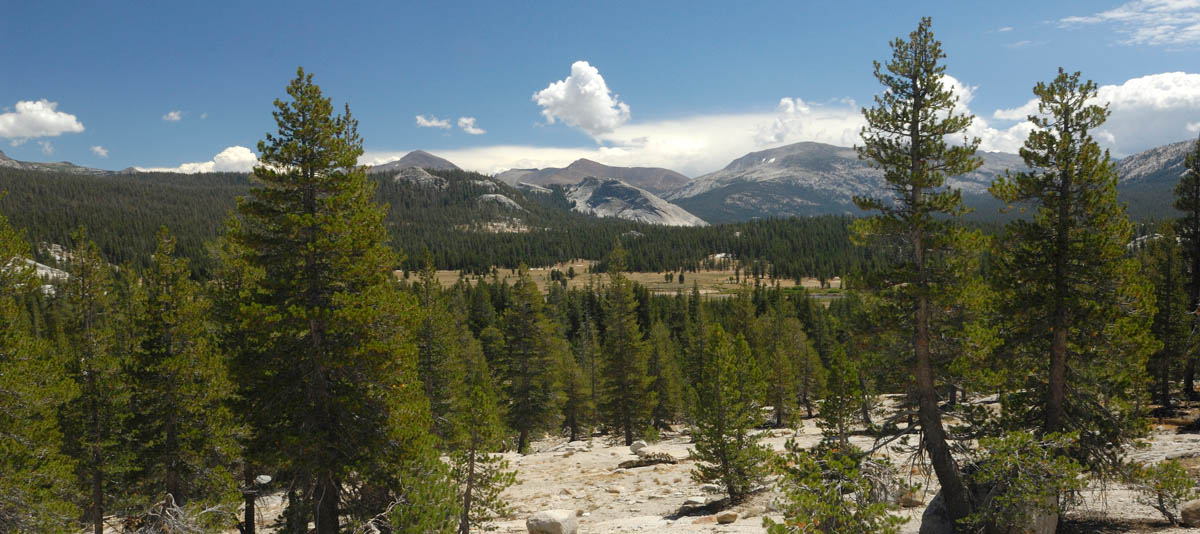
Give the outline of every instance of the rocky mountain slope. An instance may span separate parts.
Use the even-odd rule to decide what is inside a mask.
[[[658,194],[685,186],[692,181],[686,176],[668,169],[641,167],[613,167],[585,159],[578,159],[565,168],[526,169],[514,169],[498,174],[496,178],[514,186],[520,183],[543,186],[556,184],[565,185],[577,184],[589,177],[619,180],[627,184]]]
[[[859,159],[854,149],[813,142],[803,142],[751,153],[735,160],[721,170],[699,177],[686,186],[663,194],[665,198],[712,222],[721,222],[771,216],[800,216],[824,214],[857,213],[852,200],[857,195],[880,195],[888,190],[882,172]],[[1007,169],[1018,169],[1025,165],[1016,154],[979,152],[985,163],[980,169],[967,175],[949,179],[948,184],[962,190],[967,195],[985,195],[987,187],[995,176]]]
[[[370,167],[367,172],[370,174],[393,172],[408,168],[419,168],[445,170],[461,170],[458,166],[449,161],[424,151],[420,150],[414,150],[398,160],[383,164]]]
[[[1164,182],[1176,183],[1184,170],[1184,164],[1187,153],[1195,148],[1196,140],[1188,140],[1157,147],[1123,158],[1117,162],[1116,167],[1121,183],[1126,184],[1132,184],[1154,182]]]
[[[666,201],[650,192],[614,179],[603,179],[589,177],[576,184],[563,187],[563,192],[574,211],[601,217],[613,217],[640,222],[672,226],[706,226],[706,222],[680,207]]]
[[[42,163],[38,162],[28,162],[13,160],[0,151],[0,168],[7,168],[20,170],[49,171],[74,174],[93,175],[104,175],[113,174],[113,171],[92,168],[79,166],[66,161]]]

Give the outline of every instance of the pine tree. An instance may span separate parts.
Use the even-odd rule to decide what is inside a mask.
[[[50,345],[33,334],[28,316],[21,311],[22,300],[33,297],[32,292],[41,291],[42,285],[31,265],[25,263],[31,253],[22,236],[9,225],[7,218],[0,214],[0,407],[0,491],[0,533],[64,533],[76,531],[77,510],[68,500],[72,484],[72,461],[59,452],[63,440],[55,417],[56,409],[77,394],[73,385],[64,375],[61,361],[55,357]]]
[[[101,257],[97,246],[88,239],[82,228],[73,235],[74,247],[68,259],[70,278],[59,288],[65,309],[63,320],[67,374],[79,394],[61,408],[59,417],[64,438],[63,451],[76,461],[76,478],[80,491],[80,506],[85,509],[85,520],[96,534],[103,534],[103,519],[123,492],[121,486],[122,478],[128,467],[128,449],[121,433],[128,415],[127,407],[128,391],[123,372],[128,357],[117,350],[114,328],[116,305],[110,268]]]
[[[509,427],[518,432],[517,451],[527,453],[530,440],[536,432],[553,428],[561,396],[561,384],[557,383],[555,369],[562,356],[557,353],[561,348],[554,326],[545,316],[542,296],[526,267],[519,268],[517,283],[513,287],[512,301],[503,316],[503,353],[501,371],[509,405],[507,412]]]
[[[661,321],[656,321],[651,327],[648,343],[649,356],[647,370],[652,379],[651,388],[657,401],[651,414],[652,424],[658,429],[668,429],[670,423],[676,421],[683,412],[682,378],[679,366],[678,348],[671,335],[669,328]]]
[[[143,288],[135,294],[141,342],[131,357],[130,386],[132,412],[130,423],[134,447],[131,489],[156,501],[168,494],[176,504],[183,505],[195,499],[208,503],[230,499],[234,481],[227,469],[234,449],[232,438],[232,418],[225,404],[233,390],[206,319],[211,308],[198,283],[190,280],[187,260],[174,257],[175,240],[164,227],[159,232],[159,243],[150,268],[143,276]]]
[[[467,332],[462,332],[459,339],[461,379],[455,381],[448,419],[449,436],[447,442],[454,480],[457,484],[460,513],[458,524],[458,534],[469,534],[472,528],[490,530],[488,521],[509,514],[509,506],[500,493],[515,482],[515,471],[509,469],[507,460],[495,453],[505,447],[506,435],[497,387],[478,342]]]
[[[1175,198],[1174,207],[1185,215],[1177,221],[1177,232],[1183,246],[1183,253],[1188,272],[1187,289],[1190,300],[1189,304],[1191,311],[1200,310],[1200,139],[1198,139],[1185,159],[1185,170],[1174,190]],[[1194,384],[1196,362],[1199,355],[1194,351],[1187,356],[1184,373],[1184,390],[1186,399],[1194,399],[1196,395]]]
[[[738,502],[745,498],[751,490],[765,475],[769,451],[758,443],[758,436],[751,431],[761,420],[759,401],[762,396],[761,376],[744,338],[731,339],[720,326],[713,326],[708,333],[705,380],[698,385],[696,422],[693,432],[696,459],[700,462],[692,472],[692,478],[701,483],[717,483],[724,487],[731,501]]]
[[[240,225],[230,235],[249,266],[262,271],[251,301],[240,307],[241,323],[255,326],[252,341],[262,348],[252,359],[235,365],[252,409],[271,417],[254,417],[257,449],[251,452],[255,464],[275,467],[288,478],[289,502],[296,524],[303,525],[311,517],[318,534],[335,534],[341,530],[341,516],[374,517],[394,502],[392,522],[399,531],[448,530],[454,511],[447,471],[432,448],[428,402],[418,384],[413,339],[415,307],[392,280],[392,269],[399,261],[386,245],[385,208],[374,203],[372,186],[357,163],[363,146],[348,108],[339,116],[302,68],[287,89],[291,101],[275,100],[278,135],[268,133],[258,145],[261,163],[252,173],[259,186],[239,202]]]
[[[1108,115],[1107,109],[1088,103],[1096,96],[1096,85],[1061,71],[1051,83],[1038,83],[1033,92],[1039,97],[1038,113],[1029,118],[1038,128],[1032,131],[1020,153],[1031,170],[998,178],[989,190],[1004,203],[1029,203],[1034,211],[1032,219],[1019,219],[1007,224],[996,263],[996,276],[1005,310],[1003,357],[993,360],[1008,364],[1012,379],[1007,410],[1022,420],[1014,423],[1021,430],[1033,430],[1041,434],[1079,432],[1079,440],[1070,454],[1093,473],[1105,475],[1117,469],[1121,450],[1144,431],[1138,400],[1147,354],[1156,349],[1148,331],[1151,317],[1150,288],[1138,275],[1139,267],[1126,248],[1132,236],[1131,225],[1116,195],[1117,176],[1106,152],[1102,152],[1090,134]]]
[[[930,18],[923,18],[908,40],[898,38],[891,43],[893,58],[885,65],[875,62],[875,76],[887,90],[874,98],[876,106],[863,112],[868,124],[862,131],[863,146],[857,148],[860,157],[882,169],[893,198],[855,198],[858,208],[881,213],[855,224],[859,237],[891,237],[903,245],[903,256],[888,277],[889,291],[911,311],[913,369],[923,443],[946,498],[949,516],[957,521],[973,511],[964,479],[954,458],[938,406],[935,364],[931,350],[931,322],[934,299],[947,278],[942,259],[953,247],[958,231],[954,220],[941,215],[956,216],[964,211],[960,192],[944,186],[946,177],[967,173],[979,167],[982,161],[974,156],[979,139],[964,139],[964,145],[949,146],[947,137],[965,133],[973,117],[955,112],[957,98],[944,82],[945,64],[941,43],[932,36]]]
[[[812,406],[823,393],[826,381],[826,371],[816,350],[804,331],[802,323],[796,318],[789,317],[783,321],[775,366],[790,363],[795,370],[795,388],[790,392],[794,399],[794,403],[805,408],[808,418],[813,416]]]
[[[418,376],[430,402],[434,433],[441,439],[447,436],[446,421],[449,411],[449,380],[452,375],[450,368],[458,342],[455,331],[455,319],[446,305],[441,285],[437,279],[431,253],[426,251],[425,264],[415,288],[422,316],[416,335]]]
[[[1155,236],[1142,253],[1143,270],[1148,274],[1153,285],[1155,310],[1150,333],[1162,344],[1160,349],[1150,356],[1148,370],[1154,381],[1153,399],[1160,404],[1163,415],[1173,411],[1171,395],[1172,383],[1176,377],[1176,371],[1182,369],[1183,360],[1193,351],[1190,330],[1192,321],[1189,302],[1185,287],[1184,273],[1186,269],[1181,253],[1182,249],[1177,241],[1171,225],[1161,225],[1159,229],[1161,233]]]
[[[610,278],[604,300],[605,320],[604,324],[603,361],[604,389],[600,404],[601,413],[610,429],[623,435],[625,445],[632,444],[636,436],[649,426],[653,409],[657,401],[651,387],[653,378],[648,375],[647,347],[642,337],[637,318],[637,303],[634,296],[633,284],[624,274],[626,263],[625,252],[618,241],[617,247],[607,260]]]

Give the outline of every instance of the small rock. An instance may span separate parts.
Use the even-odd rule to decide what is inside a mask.
[[[703,506],[707,504],[707,499],[703,497],[691,497],[684,501],[683,505],[686,507],[697,506]]]
[[[696,524],[712,524],[717,522],[717,517],[714,515],[710,515],[708,516],[704,516],[696,519],[691,523]]]
[[[620,494],[625,492],[627,490],[623,487],[618,485],[607,487],[606,492],[613,494]]]
[[[724,490],[720,486],[716,484],[709,483],[701,485],[701,491],[712,494],[720,493]]]
[[[632,443],[629,447],[631,451],[635,454],[637,454],[639,450],[644,449],[647,445],[646,441],[641,440],[637,440]]]
[[[739,516],[737,512],[727,510],[720,513],[716,515],[716,519],[718,524],[728,524],[733,523],[737,520]]]
[[[1189,527],[1200,527],[1200,499],[1189,501],[1180,506],[1181,514],[1181,520],[1183,525]]]
[[[529,534],[575,534],[579,528],[575,510],[546,510],[537,513],[527,519],[526,525]]]

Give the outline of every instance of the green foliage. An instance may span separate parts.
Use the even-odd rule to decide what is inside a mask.
[[[1096,85],[1061,71],[1052,83],[1038,83],[1033,92],[1039,97],[1038,114],[1029,117],[1039,128],[1031,132],[1021,153],[1031,170],[1006,176],[995,181],[990,192],[1007,203],[1031,203],[1034,216],[1009,223],[994,255],[1001,330],[1005,333],[997,357],[991,360],[1008,379],[1003,387],[1007,429],[1034,430],[1043,434],[1075,432],[1080,438],[1070,444],[1072,456],[1090,471],[1103,476],[1118,469],[1120,451],[1146,431],[1140,408],[1146,358],[1159,344],[1149,334],[1152,308],[1150,287],[1139,274],[1140,266],[1127,252],[1132,227],[1116,197],[1116,176],[1107,154],[1102,152],[1089,132],[1103,123],[1109,111],[1089,103],[1096,94]]]
[[[174,504],[185,505],[194,500],[207,504],[231,500],[235,486],[228,469],[235,451],[232,434],[232,418],[226,403],[232,393],[232,386],[212,332],[207,323],[210,306],[199,285],[188,278],[188,261],[174,257],[175,240],[164,227],[158,234],[159,243],[150,269],[144,273],[142,287],[133,294],[138,340],[129,368],[131,418],[129,422],[133,454],[128,491],[140,495],[147,505],[171,494]]]
[[[22,310],[22,300],[37,298],[41,285],[33,268],[24,261],[30,254],[22,235],[12,228],[4,216],[0,214],[0,407],[0,491],[0,533],[62,533],[74,531],[78,512],[69,499],[72,481],[73,462],[60,453],[62,436],[55,417],[57,408],[78,393],[73,383],[64,376],[62,364],[48,343],[34,335],[29,317]]]
[[[862,393],[858,379],[858,363],[847,354],[843,346],[839,345],[834,347],[829,359],[829,366],[825,394],[820,403],[818,426],[821,428],[824,440],[836,442],[843,448],[849,446],[849,437],[853,429],[856,413],[862,400]]]
[[[530,440],[535,432],[547,430],[555,426],[561,394],[561,386],[554,371],[566,348],[565,343],[557,334],[554,325],[545,315],[543,298],[529,274],[527,267],[522,267],[512,293],[512,301],[503,315],[503,348],[500,371],[508,403],[508,426],[518,432],[517,451],[527,452]]]
[[[1195,490],[1196,482],[1180,464],[1177,460],[1166,460],[1147,466],[1134,466],[1129,479],[1138,491],[1138,502],[1158,510],[1171,525],[1179,525],[1181,520],[1180,505],[1198,497]]]
[[[692,472],[692,478],[701,483],[716,483],[722,486],[731,501],[740,502],[765,475],[769,450],[758,443],[759,437],[752,432],[761,419],[762,384],[758,369],[743,338],[732,339],[720,326],[713,326],[707,334],[704,380],[697,387],[697,402],[693,438],[695,442],[695,455],[699,462]]]
[[[429,400],[434,432],[441,440],[447,436],[447,420],[450,410],[450,379],[459,370],[455,368],[456,351],[461,350],[454,316],[447,306],[441,286],[437,279],[431,256],[426,252],[426,262],[414,289],[418,301],[421,318],[416,334],[418,377],[422,384],[425,395]]]
[[[897,534],[907,518],[890,514],[897,508],[887,502],[888,493],[895,487],[895,470],[886,460],[868,456],[855,449],[823,446],[814,451],[805,450],[792,439],[786,443],[786,453],[774,459],[772,463],[775,471],[781,475],[783,521],[778,523],[766,516],[763,522],[769,534]]]
[[[405,503],[392,519],[401,531],[447,531],[454,515],[453,493],[446,468],[433,451],[428,402],[418,384],[413,337],[414,300],[400,293],[390,274],[398,259],[388,247],[383,221],[385,208],[374,203],[372,186],[356,162],[363,150],[350,111],[337,115],[310,76],[301,70],[287,88],[291,101],[275,101],[278,136],[268,133],[258,145],[262,164],[253,171],[258,185],[239,205],[240,224],[230,229],[230,236],[246,265],[263,273],[239,310],[239,323],[253,326],[248,339],[258,350],[234,366],[251,410],[271,416],[254,418],[251,461],[277,470],[278,479],[290,488],[288,505],[313,517],[318,534],[337,533],[342,512],[358,518],[374,517],[395,502]]]
[[[129,389],[123,371],[127,364],[127,355],[118,350],[114,325],[118,323],[117,306],[110,267],[103,260],[97,247],[89,241],[85,232],[81,230],[74,235],[75,248],[70,251],[70,277],[55,290],[63,300],[62,328],[65,340],[66,374],[80,393],[60,408],[59,417],[63,438],[63,452],[75,460],[78,504],[85,512],[85,519],[95,529],[100,529],[105,514],[121,504],[115,497],[123,494],[121,484],[123,476],[129,467],[129,448],[121,436],[128,416]]]
[[[891,268],[880,271],[872,282],[907,313],[901,325],[912,332],[912,365],[923,444],[946,495],[949,514],[955,521],[969,514],[971,507],[961,475],[950,448],[937,403],[936,365],[932,344],[933,335],[942,331],[934,314],[946,286],[954,283],[954,257],[961,232],[956,217],[965,211],[960,191],[945,186],[945,178],[973,171],[983,163],[974,154],[980,140],[965,137],[973,117],[955,112],[958,99],[944,83],[945,67],[941,43],[933,37],[930,18],[923,18],[908,40],[899,37],[891,43],[892,59],[885,65],[875,62],[875,76],[886,90],[875,96],[875,107],[863,110],[868,125],[862,129],[863,146],[857,148],[860,157],[883,171],[891,198],[854,198],[858,208],[880,214],[855,222],[856,238],[860,243],[882,240],[898,249],[897,261]],[[948,138],[962,134],[962,144],[950,145]]]
[[[1147,273],[1153,286],[1155,311],[1150,327],[1152,336],[1161,343],[1161,347],[1150,356],[1147,369],[1154,382],[1154,398],[1161,406],[1164,413],[1169,413],[1172,409],[1171,389],[1179,371],[1183,370],[1185,360],[1195,353],[1196,347],[1191,332],[1194,324],[1193,311],[1185,286],[1186,272],[1182,251],[1171,226],[1164,224],[1158,229],[1162,232],[1147,245],[1141,256],[1143,272]]]
[[[1189,309],[1193,310],[1200,309],[1200,138],[1185,158],[1185,170],[1174,190],[1175,199],[1174,207],[1184,215],[1176,221],[1176,231],[1181,243],[1183,256],[1188,276],[1186,283]],[[1187,356],[1185,365],[1184,380],[1185,393],[1190,400],[1194,395],[1194,379],[1196,362],[1200,352],[1192,349]]]
[[[634,297],[633,283],[624,275],[625,253],[619,242],[609,261],[610,277],[604,301],[603,373],[604,379],[604,389],[599,408],[608,426],[614,431],[623,434],[624,444],[631,445],[637,433],[650,424],[652,413],[657,401],[655,392],[652,388],[654,378],[648,374],[648,347],[643,339],[637,318],[637,302]]]
[[[648,355],[647,372],[652,380],[650,387],[656,401],[651,414],[652,428],[665,429],[683,414],[682,380],[679,362],[677,345],[668,328],[662,321],[657,321],[651,326],[648,342]]]
[[[1082,466],[1059,451],[1069,449],[1076,435],[1049,435],[1039,440],[1027,432],[1012,432],[999,437],[981,439],[974,470],[968,478],[973,490],[984,497],[977,504],[976,512],[968,518],[967,523],[980,527],[987,525],[1028,525],[1036,513],[1057,513],[1064,508],[1063,503],[1086,485],[1086,480],[1081,476]]]
[[[509,469],[508,461],[496,453],[505,446],[507,434],[503,421],[498,390],[478,342],[465,330],[459,336],[461,378],[455,381],[449,416],[450,437],[447,442],[452,469],[452,478],[457,486],[457,499],[460,509],[458,533],[467,534],[471,529],[494,530],[488,522],[495,518],[508,515],[511,509],[500,494],[515,482],[515,471]]]

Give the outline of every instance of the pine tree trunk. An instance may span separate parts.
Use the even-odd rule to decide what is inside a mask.
[[[255,534],[256,527],[255,506],[256,491],[255,490],[255,478],[251,464],[246,460],[243,465],[244,491],[243,489],[244,503],[244,526],[241,530],[242,534]]]
[[[1056,226],[1056,244],[1052,280],[1056,308],[1051,326],[1052,332],[1045,426],[1045,433],[1059,432],[1063,427],[1065,419],[1065,392],[1067,348],[1067,341],[1069,325],[1069,312],[1065,306],[1068,292],[1065,264],[1069,251],[1070,211],[1071,175],[1064,170],[1060,175],[1058,220]],[[1063,124],[1064,131],[1069,128],[1069,124]]]
[[[92,458],[96,466],[93,471],[92,490],[92,508],[91,512],[93,523],[93,530],[94,534],[104,534],[104,523],[103,519],[104,511],[104,505],[103,482],[101,471],[98,466],[100,461],[99,455],[97,454]]]
[[[465,486],[462,508],[460,513],[459,534],[469,534],[470,526],[470,512],[472,504],[475,474],[475,462],[477,445],[473,442],[468,456],[467,475],[467,480]]]
[[[314,496],[317,500],[314,519],[317,534],[339,534],[339,516],[340,484],[327,475],[322,477],[316,486]]]

